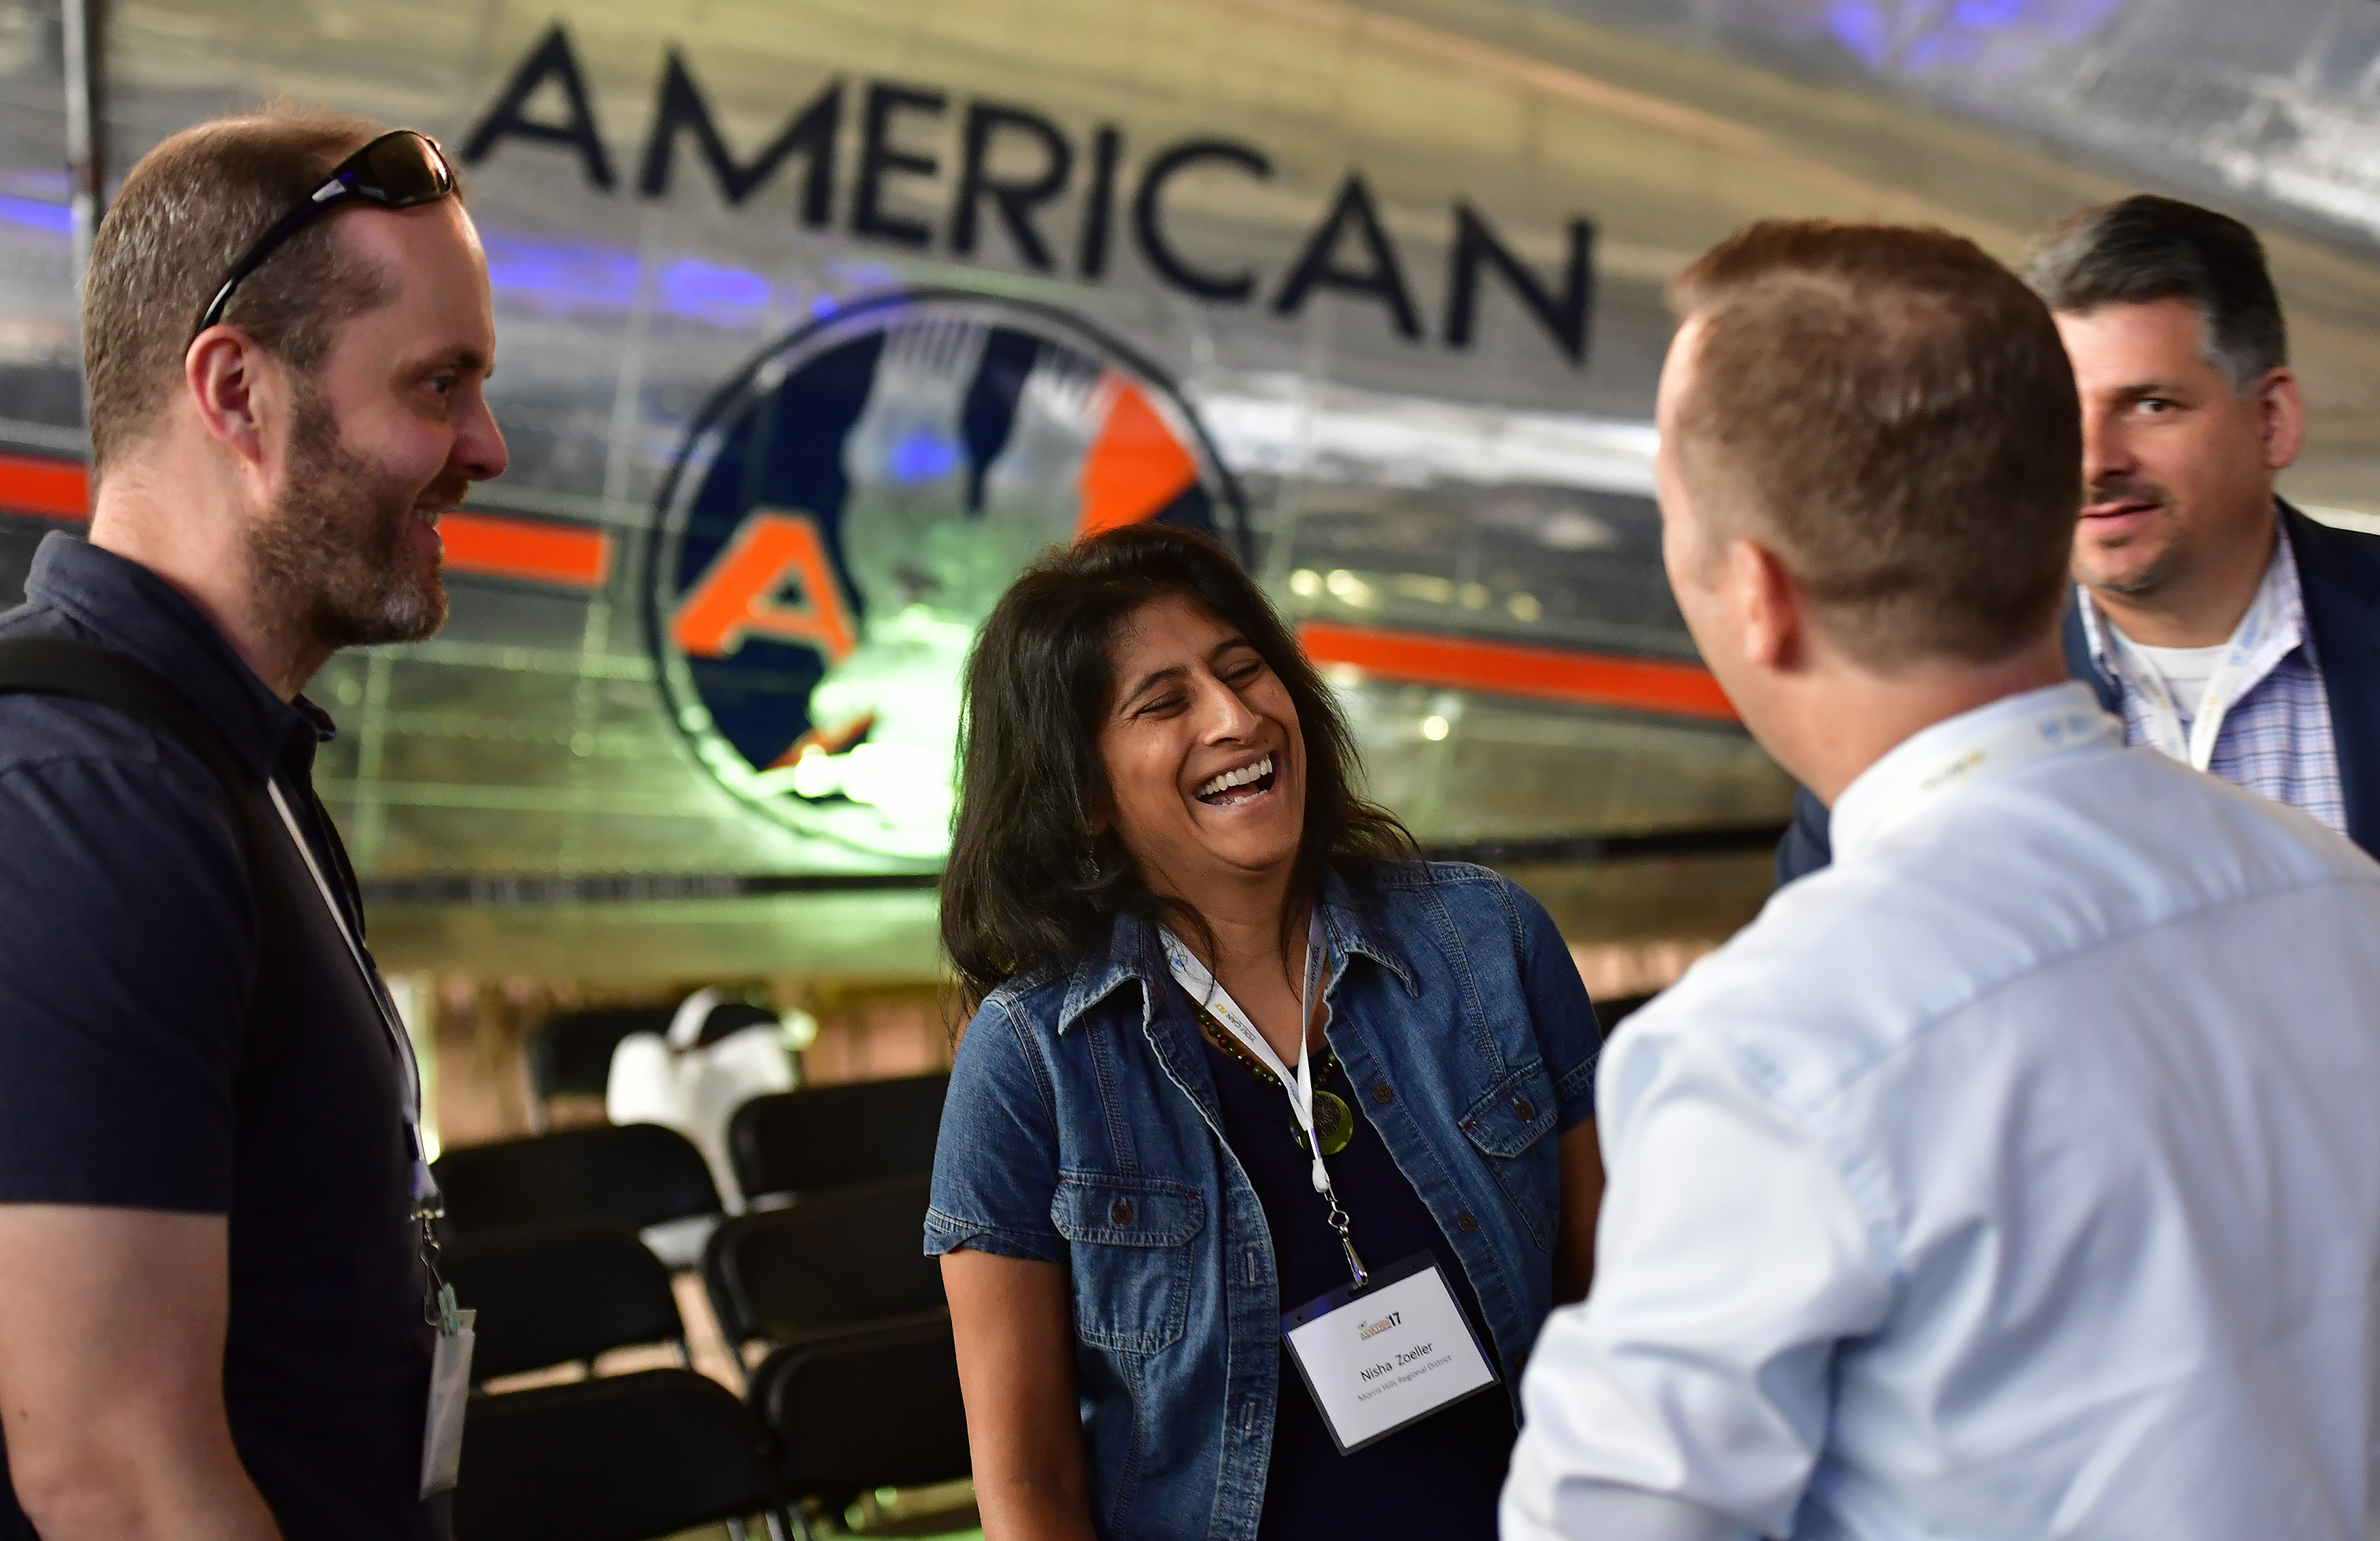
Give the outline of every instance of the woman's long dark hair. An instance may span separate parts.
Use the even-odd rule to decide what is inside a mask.
[[[1117,914],[1182,910],[1150,892],[1111,826],[1095,836],[1091,825],[1113,802],[1098,740],[1114,690],[1110,646],[1123,624],[1145,603],[1182,596],[1246,638],[1282,683],[1295,706],[1304,749],[1306,807],[1282,926],[1299,917],[1330,858],[1348,858],[1352,869],[1415,855],[1412,837],[1392,813],[1356,795],[1358,763],[1351,736],[1329,690],[1258,588],[1223,548],[1201,533],[1142,524],[1099,533],[1039,562],[1008,589],[989,619],[968,660],[961,731],[961,781],[951,854],[941,889],[941,938],[970,1006],[1011,977],[1045,962],[1070,960],[1106,941]]]

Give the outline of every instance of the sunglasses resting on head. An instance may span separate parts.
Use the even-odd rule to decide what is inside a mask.
[[[451,166],[434,140],[411,129],[397,129],[371,140],[338,164],[310,196],[271,225],[238,260],[200,316],[192,338],[222,321],[235,289],[285,243],[316,218],[350,202],[364,201],[390,210],[403,210],[433,202],[453,195],[456,182]]]

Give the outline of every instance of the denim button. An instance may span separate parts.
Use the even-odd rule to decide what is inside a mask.
[[[1132,1206],[1127,1199],[1118,1198],[1111,1209],[1111,1219],[1118,1226],[1129,1225],[1132,1221],[1134,1213]]]
[[[1385,1105],[1392,1100],[1393,1094],[1387,1083],[1383,1082],[1375,1085],[1370,1090],[1375,1102]]]
[[[1536,1110],[1531,1103],[1526,1098],[1516,1098],[1513,1103],[1513,1110],[1517,1117],[1525,1122],[1534,1120]]]
[[[1466,1211],[1458,1215],[1456,1222],[1460,1230],[1466,1233],[1476,1232],[1479,1224],[1472,1213]]]

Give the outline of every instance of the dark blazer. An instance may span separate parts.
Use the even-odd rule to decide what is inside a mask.
[[[2327,696],[2350,838],[2368,854],[2380,857],[2380,538],[2320,524],[2282,501],[2279,510],[2299,571],[2306,619]],[[1776,852],[1779,886],[1830,864],[1829,809],[1806,789],[1797,789],[1792,822]],[[2118,686],[2094,666],[2079,609],[2070,603],[2061,626],[2067,664],[2073,677],[2088,683],[2109,711],[2119,710]]]

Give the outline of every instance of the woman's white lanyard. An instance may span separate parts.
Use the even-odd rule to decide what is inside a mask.
[[[2296,643],[2283,628],[2282,576],[2278,559],[2269,564],[2248,611],[2234,632],[2207,684],[2185,737],[2180,709],[2159,668],[2136,649],[2136,645],[2111,623],[2106,627],[2113,641],[2112,659],[2127,685],[2139,694],[2146,709],[2145,731],[2150,744],[2166,756],[2207,771],[2228,710]]]
[[[439,1193],[428,1165],[419,1131],[422,1105],[420,1076],[408,1035],[382,989],[293,813],[277,782],[267,777],[268,793],[334,922],[372,999],[402,1067],[405,1125],[412,1164],[411,1183],[416,1219],[427,1230],[428,1221],[437,1216]]]
[[[1279,1079],[1291,1103],[1297,1128],[1305,1135],[1312,1156],[1311,1181],[1315,1191],[1325,1198],[1330,1209],[1330,1223],[1338,1236],[1357,1286],[1364,1284],[1369,1275],[1351,1242],[1349,1219],[1338,1202],[1322,1155],[1314,1112],[1312,1058],[1307,1040],[1327,950],[1318,905],[1310,912],[1305,974],[1299,1000],[1302,1027],[1298,1062],[1293,1074],[1245,1013],[1170,928],[1160,928],[1160,944],[1172,976],[1188,995]]]
[[[1945,751],[1936,763],[1917,767],[1857,830],[1856,839],[1837,843],[1838,860],[1852,858],[1893,829],[1954,792],[2009,773],[2034,760],[2095,743],[2118,741],[2121,732],[2119,722],[2103,710],[2077,686],[2057,687],[2065,699],[2004,724],[1981,739],[1965,739]]]

